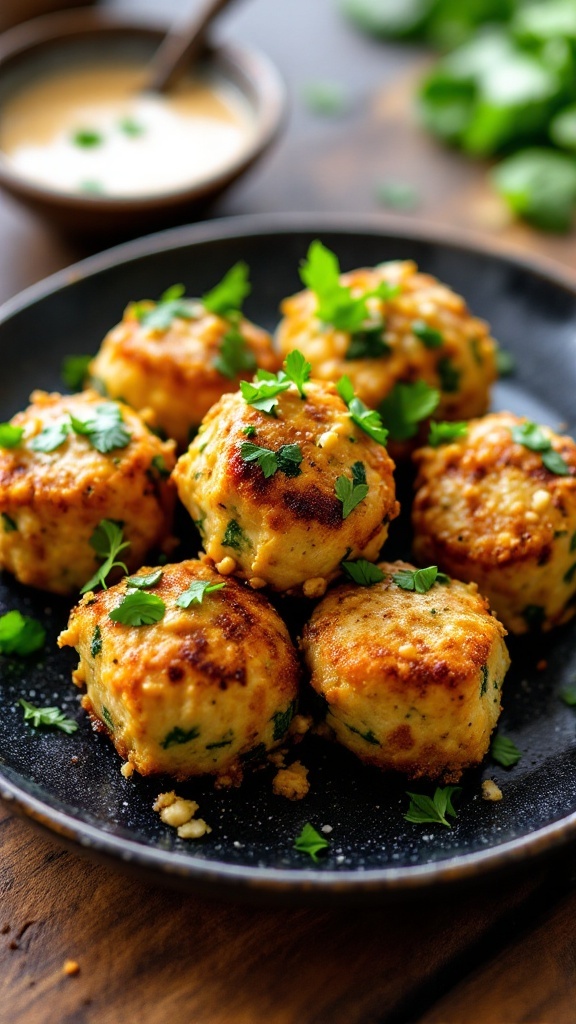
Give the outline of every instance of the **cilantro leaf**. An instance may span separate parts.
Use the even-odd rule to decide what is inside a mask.
[[[387,396],[383,399],[378,408],[383,424],[387,429],[392,440],[403,441],[414,437],[417,433],[419,423],[431,415],[438,406],[440,399],[440,394],[438,390],[430,386],[423,380],[418,380],[411,383],[397,382]]]
[[[211,583],[208,581],[197,580],[192,582],[186,590],[180,594],[176,601],[177,605],[183,608],[188,608],[192,603],[202,604],[205,595],[219,591],[225,587],[225,582],[217,583]]]
[[[277,452],[267,448],[259,446],[250,442],[243,442],[240,447],[241,458],[246,462],[257,462],[261,469],[265,478],[270,478],[279,470],[287,476],[293,478],[301,474],[300,464],[303,457],[299,444],[282,445]]]
[[[290,388],[291,382],[286,380],[281,382],[272,374],[272,379],[268,378],[264,378],[252,383],[245,381],[240,381],[240,387],[242,395],[247,404],[265,413],[275,415],[274,409],[278,403],[277,396]]]
[[[510,767],[518,763],[522,756],[521,752],[511,739],[501,735],[496,735],[493,739],[490,748],[490,754],[493,760],[505,767]]]
[[[283,739],[288,730],[296,712],[298,704],[297,699],[294,699],[284,711],[279,711],[274,713],[271,720],[274,722],[273,737],[273,741],[277,741]]]
[[[1,515],[3,526],[4,532],[14,532],[18,530],[18,526],[15,520],[6,512],[2,512]]]
[[[521,445],[530,450],[541,454],[543,465],[552,473],[563,476],[570,474],[570,468],[562,456],[553,447],[550,439],[537,424],[527,421],[511,428],[511,434],[514,442]]]
[[[309,380],[312,368],[310,364],[299,350],[293,350],[287,355],[284,365],[285,369],[284,378],[295,384],[298,389],[301,398],[305,398],[305,393],[303,389],[304,384]]]
[[[318,833],[310,823],[306,823],[303,827],[298,837],[296,837],[294,844],[294,849],[309,854],[315,864],[319,862],[318,854],[328,848],[329,844],[328,840]]]
[[[124,596],[120,604],[109,613],[109,618],[124,625],[138,627],[155,623],[161,620],[165,613],[165,602],[156,595],[139,590],[130,592]]]
[[[349,346],[345,354],[345,359],[349,361],[359,359],[376,359],[381,357],[390,355],[392,350],[390,345],[386,341],[384,337],[385,326],[384,322],[377,325],[360,330],[352,334]]]
[[[77,731],[79,725],[74,720],[67,718],[59,708],[55,707],[39,708],[21,698],[18,702],[24,711],[24,721],[29,720],[34,728],[45,727],[52,727],[57,728],[69,735]]]
[[[302,98],[311,112],[321,116],[333,116],[342,114],[348,109],[350,101],[345,88],[341,82],[325,80],[325,81],[310,82],[305,85],[302,91]]]
[[[93,148],[101,145],[104,140],[102,134],[95,129],[87,128],[80,128],[72,133],[71,141],[77,146],[83,148]]]
[[[118,123],[118,128],[122,133],[130,138],[135,138],[145,134],[146,128],[132,117],[127,116],[120,119]]]
[[[441,422],[431,421],[428,440],[428,444],[433,447],[437,447],[443,444],[466,438],[468,431],[468,424],[465,422],[451,422],[443,421]]]
[[[349,578],[358,585],[367,586],[371,586],[384,580],[385,575],[379,567],[372,563],[364,559],[359,559],[355,561],[342,561],[341,567]]]
[[[185,286],[181,284],[175,284],[168,288],[151,308],[147,308],[141,303],[133,303],[130,310],[142,326],[150,330],[165,332],[171,327],[174,319],[192,320],[195,316],[196,304],[191,300],[185,298]]]
[[[369,490],[368,484],[364,483],[357,484],[344,475],[342,475],[337,478],[335,485],[335,492],[337,497],[342,503],[342,520],[346,519],[359,503],[365,499]]]
[[[441,390],[445,393],[456,393],[459,389],[461,376],[461,372],[455,365],[451,357],[445,356],[438,361],[437,366],[437,371],[440,378],[440,382]]]
[[[317,240],[310,244],[307,257],[300,270],[300,275],[303,282],[315,295],[317,299],[316,315],[318,319],[333,326],[337,329],[352,333],[357,332],[370,317],[366,299],[378,292],[369,292],[359,297],[353,296],[350,288],[340,283],[340,268],[337,256]]]
[[[71,415],[70,420],[72,427],[76,433],[88,437],[89,441],[96,450],[103,454],[127,446],[131,440],[131,435],[124,425],[120,407],[115,402],[106,402],[95,407],[95,415],[92,419],[80,420]]]
[[[451,823],[447,820],[448,816],[456,818],[457,814],[451,799],[461,792],[461,786],[447,786],[445,787],[437,787],[432,798],[423,794],[408,792],[407,796],[411,799],[408,811],[404,816],[405,820],[417,824],[442,824],[451,828]]]
[[[417,320],[411,323],[411,330],[414,335],[421,340],[425,347],[429,349],[434,349],[442,347],[444,340],[443,334],[438,330],[429,325],[424,320]]]
[[[576,204],[576,167],[572,155],[561,153],[551,149],[535,147],[520,150],[501,162],[491,173],[492,182],[514,212],[535,226],[544,230],[563,232],[570,229]]]
[[[88,374],[88,369],[93,357],[90,355],[69,355],[64,358],[61,367],[61,377],[66,387],[73,391],[81,391]]]
[[[403,590],[414,591],[420,594],[424,594],[428,592],[435,583],[441,583],[446,582],[445,574],[439,573],[437,566],[431,566],[426,568],[415,570],[401,570],[392,577],[395,584]],[[439,577],[445,577],[441,580]]]
[[[239,261],[230,269],[216,286],[202,296],[201,302],[205,309],[219,316],[226,317],[240,312],[244,301],[252,289],[248,279],[250,270],[244,261]]]
[[[229,379],[234,379],[242,373],[247,372],[252,372],[256,369],[257,363],[255,355],[249,347],[242,333],[233,325],[228,332],[223,336],[218,354],[212,363],[215,369]]]
[[[222,540],[222,545],[230,547],[236,550],[240,550],[250,543],[243,530],[235,519],[231,519],[227,525]]]
[[[14,609],[0,616],[0,654],[25,656],[38,650],[45,644],[46,632],[41,623],[30,617],[22,615],[20,611]]]
[[[123,540],[123,529],[119,524],[111,520],[103,519],[94,531],[90,539],[90,543],[99,558],[103,559],[103,564],[81,589],[80,593],[83,594],[101,585],[106,590],[106,578],[113,568],[118,567],[128,571],[124,562],[117,561],[117,555],[129,546],[131,542]]]
[[[516,366],[516,361],[513,355],[508,350],[504,349],[498,345],[495,352],[496,366],[499,377],[503,378],[510,376],[515,372]]]
[[[200,731],[199,726],[194,726],[189,730],[183,730],[180,726],[175,726],[165,737],[160,745],[165,750],[174,745],[183,745],[199,737]]]
[[[38,434],[34,436],[30,442],[30,448],[35,451],[48,453],[60,447],[65,441],[69,432],[69,425],[64,421],[44,427]]]
[[[0,447],[10,449],[18,446],[22,439],[24,432],[24,428],[12,425],[11,423],[5,422],[0,424]]]
[[[382,425],[382,421],[379,412],[369,409],[360,399],[355,396],[353,386],[348,376],[344,375],[336,384],[337,391],[349,409],[350,419],[376,442],[385,446],[388,438],[388,432]]]
[[[131,588],[140,589],[138,590],[153,588],[159,583],[163,575],[163,570],[160,568],[144,575],[135,575],[126,578],[126,585]]]
[[[101,626],[96,625],[93,632],[90,645],[90,652],[92,657],[97,657],[102,651],[102,641]]]
[[[542,463],[549,471],[556,475],[565,476],[570,475],[570,468],[561,454],[556,451],[551,447],[550,449],[542,454]]]

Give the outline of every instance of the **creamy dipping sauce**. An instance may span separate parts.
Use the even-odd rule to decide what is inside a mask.
[[[58,71],[25,87],[3,105],[0,117],[0,149],[9,168],[29,181],[57,191],[127,198],[169,192],[196,184],[223,169],[246,148],[254,134],[256,124],[248,102],[232,84],[219,77],[189,78],[165,96],[143,92],[147,74],[141,66],[109,64]]]

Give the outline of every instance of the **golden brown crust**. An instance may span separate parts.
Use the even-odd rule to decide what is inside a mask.
[[[309,381],[304,401],[294,388],[279,395],[275,417],[259,411],[246,403],[240,394],[224,396],[207,415],[199,433],[186,454],[179,459],[174,476],[179,495],[195,521],[200,522],[206,552],[217,564],[228,555],[234,558],[237,572],[247,578],[260,578],[279,591],[296,588],[309,579],[331,579],[337,572],[340,561],[346,556],[376,559],[387,534],[388,524],[400,511],[394,495],[393,464],[385,449],[352,423],[345,405],[332,385]],[[277,452],[282,445],[298,444],[303,457],[297,477],[278,471],[266,479],[258,463],[243,461],[240,452],[242,443],[248,441]],[[343,520],[343,505],[334,492],[337,478],[343,474],[352,481],[352,467],[361,462],[369,489],[367,497]],[[237,544],[224,544],[231,521],[241,530]]]
[[[60,646],[75,646],[81,657],[74,681],[88,688],[82,704],[109,734],[119,754],[144,774],[166,771],[178,778],[204,773],[227,772],[246,754],[262,743],[267,750],[282,739],[291,719],[288,710],[297,696],[299,665],[285,625],[264,597],[230,578],[220,590],[205,595],[202,603],[180,608],[176,600],[195,580],[221,584],[223,580],[207,563],[188,561],[164,567],[161,582],[150,592],[164,601],[167,610],[159,623],[135,628],[110,620],[109,613],[120,604],[127,589],[125,582],[100,593],[86,595],[71,613],[68,629],[59,638]],[[276,715],[285,716],[285,729],[280,736]],[[96,628],[99,649],[95,655],[93,644]]]
[[[135,316],[133,306],[128,306],[122,322],[110,331],[90,367],[92,377],[102,382],[110,396],[122,399],[137,409],[150,408],[154,410],[159,426],[183,448],[189,443],[190,437],[208,410],[224,392],[235,391],[245,372],[230,380],[215,367],[224,337],[232,327],[227,320],[206,311],[199,304],[197,317],[189,320],[175,318],[170,328],[164,331],[144,327]],[[278,370],[280,362],[267,332],[243,318],[237,328],[254,356],[258,366],[270,371]]]
[[[65,441],[51,452],[36,452],[29,444],[45,427],[68,421],[70,413],[79,420],[88,420],[104,399],[91,390],[69,397],[35,391],[29,408],[13,417],[12,424],[24,428],[23,441],[13,449],[0,449],[0,510],[17,528],[0,531],[0,565],[14,573],[22,583],[65,594],[78,590],[92,575],[100,563],[89,542],[91,535],[102,519],[110,519],[124,523],[124,535],[131,545],[121,557],[131,569],[138,567],[150,549],[165,542],[169,535],[175,494],[172,483],[166,478],[175,464],[174,442],[162,442],[148,429],[140,416],[128,407],[119,403],[125,428],[131,436],[128,445],[104,454],[96,450],[87,438],[70,430]]]

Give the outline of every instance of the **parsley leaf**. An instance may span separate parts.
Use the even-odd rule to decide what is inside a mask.
[[[131,435],[124,425],[120,407],[113,401],[96,406],[94,417],[85,421],[77,419],[71,415],[70,420],[72,427],[77,434],[87,436],[93,447],[101,453],[105,454],[116,449],[125,447],[131,442]]]
[[[93,357],[90,355],[69,355],[64,358],[61,367],[61,377],[66,387],[73,391],[81,391],[88,373],[88,368]]]
[[[336,384],[336,388],[340,396],[348,407],[351,420],[374,440],[385,447],[388,437],[388,431],[383,428],[380,414],[375,410],[370,410],[360,399],[355,396],[353,386],[348,376],[344,375]]]
[[[384,336],[385,326],[384,321],[378,325],[361,330],[352,334],[349,346],[345,354],[345,359],[349,361],[359,359],[376,359],[381,357],[390,355],[392,350],[390,345],[386,342]]]
[[[90,653],[93,658],[97,657],[102,651],[102,641],[101,626],[96,625],[93,632],[90,645]]]
[[[315,864],[319,862],[318,854],[328,848],[329,844],[328,840],[318,833],[310,823],[306,823],[303,827],[300,834],[295,840],[294,845],[294,849],[309,854]]]
[[[204,581],[198,580],[192,582],[186,590],[180,594],[176,601],[177,605],[183,608],[188,608],[192,603],[202,604],[205,595],[218,591],[224,588],[226,584],[224,582],[220,583],[210,583],[210,581]]]
[[[466,438],[468,431],[468,424],[465,422],[451,422],[443,421],[441,422],[431,421],[428,440],[428,444],[433,447],[437,447],[443,444]]]
[[[493,739],[490,748],[490,754],[493,760],[505,767],[510,767],[518,763],[522,755],[520,751],[513,741],[506,737],[501,735],[496,735]]]
[[[372,563],[364,559],[359,559],[355,561],[344,561],[340,564],[342,568],[352,581],[359,585],[366,586],[371,586],[384,580],[385,575],[379,567]]]
[[[307,83],[302,90],[302,97],[309,110],[318,115],[325,116],[341,115],[349,108],[349,98],[342,82],[327,80]]]
[[[355,509],[358,504],[366,498],[370,487],[365,483],[357,483],[342,474],[337,479],[335,485],[335,492],[337,497],[342,503],[342,520],[346,519],[351,512]]]
[[[106,589],[106,578],[113,568],[119,567],[128,572],[126,564],[116,560],[118,554],[130,545],[130,541],[124,541],[122,527],[114,521],[105,519],[98,524],[90,539],[90,543],[99,558],[104,560],[101,566],[82,588],[79,593],[83,594],[100,586]]]
[[[395,584],[402,589],[408,591],[414,591],[420,594],[424,594],[428,592],[435,583],[444,583],[449,579],[443,573],[439,573],[436,565],[417,570],[401,570],[392,577]]]
[[[300,446],[296,444],[282,445],[277,452],[267,448],[259,446],[251,442],[243,442],[240,447],[241,458],[246,462],[257,462],[261,469],[265,478],[270,478],[279,470],[287,476],[292,478],[301,474],[300,464],[303,458]]]
[[[397,288],[384,280],[375,289],[366,292],[363,296],[354,297],[350,288],[340,283],[340,268],[337,256],[319,241],[315,240],[310,245],[307,256],[300,269],[300,275],[303,282],[317,297],[317,307],[315,313],[318,319],[333,326],[337,329],[354,334],[370,321],[370,312],[366,302],[371,296],[386,300],[397,293]]]
[[[109,613],[109,618],[124,625],[139,627],[140,626],[153,624],[161,620],[165,613],[165,602],[156,595],[137,590],[126,594],[120,604]]]
[[[257,381],[252,383],[245,381],[240,381],[240,387],[242,395],[247,404],[263,412],[270,414],[275,415],[274,409],[278,402],[277,396],[290,388],[291,382],[287,380],[283,381],[279,381],[273,374],[272,379],[268,378],[261,378]]]
[[[48,453],[60,447],[65,441],[69,432],[69,425],[64,421],[44,427],[36,436],[35,434],[30,443],[30,448],[35,451]]]
[[[460,786],[448,786],[444,787],[437,787],[432,798],[425,795],[408,792],[407,796],[411,799],[408,811],[404,816],[405,820],[417,824],[442,824],[451,828],[451,823],[447,820],[447,816],[457,818],[457,813],[453,806],[452,799],[462,791]]]
[[[57,728],[69,735],[77,731],[79,725],[74,720],[67,718],[61,710],[56,707],[38,708],[21,698],[18,702],[24,711],[24,721],[29,720],[34,728],[45,727],[52,727]]]
[[[195,312],[195,302],[185,298],[185,285],[176,283],[165,291],[151,309],[145,308],[142,303],[135,303],[130,307],[133,314],[143,327],[164,332],[170,329],[175,318],[190,320],[194,318]]]
[[[565,476],[570,475],[570,468],[560,453],[551,448],[542,454],[542,463],[549,471],[556,475]]]
[[[227,525],[222,540],[222,545],[230,547],[237,550],[241,550],[245,545],[249,544],[249,540],[238,523],[235,519],[231,519]]]
[[[18,526],[15,520],[6,512],[2,512],[1,515],[3,526],[4,532],[14,532],[18,530]]]
[[[411,383],[397,382],[389,393],[379,405],[379,410],[384,426],[388,429],[391,440],[403,441],[413,437],[417,434],[419,423],[431,415],[438,406],[440,399],[440,392],[435,388],[431,387],[423,380],[418,380]]]
[[[511,428],[512,440],[530,450],[542,454],[542,463],[548,470],[556,475],[566,476],[570,474],[570,468],[562,456],[553,447],[551,441],[537,424],[529,421]]]
[[[257,363],[255,355],[247,345],[246,340],[240,331],[233,325],[228,332],[223,336],[218,354],[212,363],[216,370],[229,379],[233,379],[245,372],[252,372],[256,369]]]
[[[424,345],[428,349],[434,349],[442,347],[444,340],[443,334],[438,330],[432,327],[422,320],[416,320],[411,325],[411,331]]]
[[[5,422],[0,424],[0,447],[10,449],[18,446],[22,439],[24,432],[24,428],[12,425],[11,423]]]
[[[130,116],[127,116],[120,119],[118,123],[118,129],[125,135],[131,138],[135,138],[145,134],[146,128]]]
[[[199,737],[200,733],[199,727],[193,726],[189,731],[183,730],[180,726],[175,726],[165,737],[160,745],[165,750],[174,745],[183,745]]]
[[[102,134],[95,129],[85,128],[81,128],[73,132],[71,141],[77,146],[83,148],[93,148],[101,145],[104,140]]]
[[[299,350],[293,350],[288,355],[284,364],[285,370],[282,378],[290,381],[295,384],[298,389],[301,398],[306,398],[303,388],[304,384],[309,380],[312,368],[310,364]]]
[[[140,589],[138,590],[153,588],[160,582],[164,571],[160,568],[144,575],[135,575],[126,578],[126,585],[131,588]]]
[[[0,654],[25,656],[38,650],[45,644],[46,632],[41,623],[32,618],[22,615],[20,611],[14,609],[0,616]]]
[[[503,378],[511,375],[515,372],[516,366],[516,362],[514,356],[508,351],[498,346],[497,346],[495,354],[496,366],[499,377]]]
[[[441,390],[445,393],[455,393],[459,390],[461,375],[461,371],[457,368],[452,360],[447,355],[438,361],[437,366],[437,370],[440,380],[440,384]]]
[[[239,261],[228,271],[219,283],[202,297],[201,302],[205,309],[219,316],[228,317],[232,314],[240,312],[244,301],[252,289],[248,279],[249,269],[245,261]]]

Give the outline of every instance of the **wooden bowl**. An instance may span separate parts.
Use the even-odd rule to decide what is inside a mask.
[[[0,186],[18,200],[65,232],[82,236],[95,235],[110,238],[142,234],[194,218],[261,157],[273,141],[282,125],[285,106],[285,89],[277,71],[264,55],[245,48],[222,46],[207,49],[202,64],[241,91],[253,114],[255,130],[246,141],[245,147],[223,168],[200,182],[191,180],[190,184],[175,190],[134,197],[59,192],[25,178],[17,173],[0,149]],[[83,49],[88,59],[98,60],[100,54],[137,57],[144,63],[150,58],[166,30],[165,24],[139,16],[116,15],[108,11],[83,9],[56,13],[34,19],[11,30],[0,37],[0,122],[3,105],[16,91],[45,69],[61,66]]]

